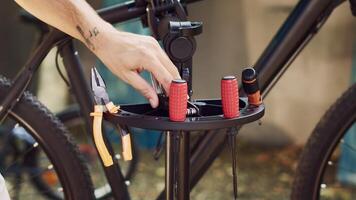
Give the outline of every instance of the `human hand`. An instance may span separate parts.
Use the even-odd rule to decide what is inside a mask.
[[[101,19],[89,4],[83,0],[65,0],[61,1],[55,0],[34,0],[30,1],[22,0],[16,0],[16,2],[40,19],[73,37],[78,39],[84,43],[90,50],[94,52],[111,71],[124,81],[130,84],[147,98],[153,107],[158,107],[158,98],[153,88],[144,79],[140,77],[139,73],[144,70],[149,70],[162,85],[168,95],[169,93],[169,87],[172,80],[180,77],[176,68],[161,48],[156,40],[148,36],[144,36],[118,31],[110,24]]]
[[[110,70],[121,79],[132,86],[148,99],[152,107],[157,107],[159,102],[155,91],[150,84],[149,84],[138,74],[144,70],[150,71],[160,84],[161,83],[167,94],[169,94],[169,88],[172,80],[181,78],[177,69],[162,49],[157,41],[153,37],[140,35],[124,32],[120,32],[113,28],[107,28],[99,34],[94,41],[95,43],[91,49]]]

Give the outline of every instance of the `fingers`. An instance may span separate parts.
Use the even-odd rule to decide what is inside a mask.
[[[150,57],[149,62],[145,62],[145,64],[144,68],[151,72],[157,80],[160,84],[161,83],[168,95],[169,93],[169,88],[171,83],[174,78],[172,75],[164,66],[160,61],[158,58],[151,58]]]
[[[160,60],[164,66],[170,73],[173,77],[175,79],[179,79],[181,78],[176,66],[175,66],[166,54],[163,49],[160,48],[160,55],[158,56]]]
[[[157,107],[159,103],[157,95],[153,88],[152,89],[151,85],[146,82],[137,72],[133,71],[127,71],[125,75],[126,79],[127,82],[137,90],[145,97],[147,98],[153,108],[155,108]]]
[[[151,62],[152,66],[148,66],[147,64],[146,69],[150,70],[151,71],[158,81],[162,84],[168,94],[169,92],[169,88],[170,84],[173,79],[180,79],[180,76],[178,71],[176,67],[169,58],[165,52],[161,47],[157,41],[157,40],[152,37],[146,37],[147,41],[149,41],[150,47],[153,50],[151,56],[152,54]],[[167,71],[170,75],[169,77],[167,73],[166,74]],[[162,76],[166,76],[167,78],[162,77]]]

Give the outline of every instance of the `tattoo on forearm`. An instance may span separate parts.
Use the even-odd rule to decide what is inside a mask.
[[[97,36],[99,33],[99,29],[98,31],[97,27],[95,27],[91,30],[89,30],[90,34],[89,38],[90,36],[90,38],[93,37]]]
[[[93,29],[89,30],[89,36],[86,36],[84,32],[81,28],[81,27],[77,25],[76,28],[80,34],[83,38],[86,44],[91,50],[95,50],[95,47],[91,41],[91,38],[95,37],[99,34],[99,30],[95,26]]]

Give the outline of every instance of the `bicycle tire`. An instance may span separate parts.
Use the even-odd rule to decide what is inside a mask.
[[[32,95],[28,92],[25,92],[20,100],[13,109],[9,112],[9,116],[17,120],[30,134],[42,148],[52,164],[62,185],[65,199],[81,200],[84,199],[95,199],[94,195],[93,188],[88,169],[75,144],[63,125],[53,114]],[[0,99],[2,99],[8,92],[11,85],[10,81],[4,77],[0,76]]]
[[[353,84],[328,110],[319,122],[311,135],[301,155],[294,180],[291,195],[291,199],[294,200],[319,199],[321,182],[321,176],[325,171],[329,158],[337,146],[338,143],[343,137],[346,132],[356,120],[356,84]]]

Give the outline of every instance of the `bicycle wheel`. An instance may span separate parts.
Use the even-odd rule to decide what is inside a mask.
[[[111,189],[105,178],[105,175],[102,169],[99,158],[97,154],[94,146],[91,139],[86,132],[87,131],[83,117],[81,115],[80,110],[75,105],[56,115],[70,132],[77,142],[79,147],[79,151],[83,154],[89,164],[90,173],[94,182],[95,191],[95,195],[97,199],[102,199],[107,197],[111,195]],[[119,153],[115,156],[118,160],[124,176],[126,181],[130,181],[137,167],[138,157],[138,152],[135,145],[132,139],[133,159],[130,161],[123,161]],[[115,152],[119,152],[122,150],[120,134],[118,133],[116,128],[109,123],[103,121],[103,130],[110,142],[113,146]]]
[[[356,155],[356,148],[344,138],[351,136],[348,134],[356,134],[355,131],[348,131],[356,123],[356,84],[346,91],[328,111],[319,122],[309,139],[302,153],[293,186],[291,196],[293,200],[322,199],[356,199],[356,180],[354,179],[354,184],[346,183],[340,180],[339,173],[351,173],[356,174],[356,165],[350,166],[345,166],[341,160],[342,152],[346,150]]]
[[[26,92],[13,110],[10,111],[8,117],[0,123],[0,132],[1,142],[0,173],[4,176],[10,195],[14,199],[72,199],[76,200],[89,199],[95,199],[88,170],[80,156],[79,152],[61,123],[40,103],[31,94]],[[0,77],[0,100],[8,93],[10,82],[3,77]],[[54,184],[43,187],[34,184],[34,180],[40,176],[43,180],[60,180],[58,181],[53,181]]]

